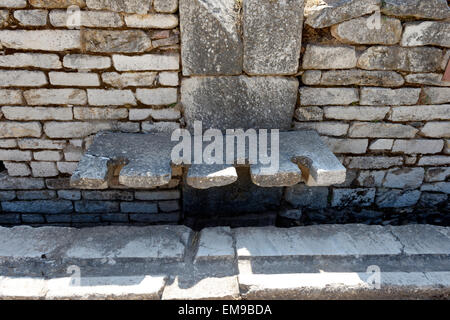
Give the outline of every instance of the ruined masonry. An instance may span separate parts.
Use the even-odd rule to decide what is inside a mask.
[[[346,222],[401,224],[406,221],[448,225],[450,220],[448,195],[450,191],[450,81],[444,81],[450,55],[450,9],[446,0],[320,0],[38,0],[0,0],[0,225],[22,224],[82,226],[104,224],[186,224],[195,228],[208,225],[273,225],[282,221],[299,224]],[[171,134],[177,127],[192,130],[196,121],[202,121],[204,129],[280,129],[280,169],[268,172],[258,164],[220,166],[189,165],[181,160],[173,164]],[[70,24],[74,10],[79,13],[79,27]]]

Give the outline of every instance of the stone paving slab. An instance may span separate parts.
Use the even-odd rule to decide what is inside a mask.
[[[322,225],[287,229],[267,228],[209,228],[197,233],[183,226],[125,227],[104,227],[80,229],[51,227],[35,228],[28,227],[0,228],[0,299],[256,299],[359,299],[386,298],[418,299],[425,298],[450,299],[450,228],[427,225],[385,226],[356,225]],[[365,272],[369,266],[377,266],[380,271],[380,289],[373,289],[368,280],[372,273]],[[80,267],[80,285],[67,275],[68,266]],[[314,262],[312,268],[307,268],[310,260]]]
[[[233,243],[233,239],[230,227],[220,227],[218,228],[207,228],[201,231],[199,237],[199,243],[197,252],[195,257],[195,261],[217,259],[222,259],[231,260],[235,258],[235,253]]]
[[[236,244],[237,254],[239,259],[252,259],[260,257],[284,257],[317,255],[336,256],[384,255],[394,255],[401,254],[402,250],[402,245],[392,234],[389,230],[380,226],[352,225],[319,225],[321,226],[302,227],[287,229],[279,229],[270,227],[266,228],[239,228],[234,231],[236,240]]]
[[[163,300],[237,300],[240,296],[238,281],[236,276],[229,277],[222,277],[220,278],[214,277],[202,279],[193,283],[184,283],[180,281],[178,277],[170,284],[168,284],[164,290],[162,297]]]
[[[238,276],[242,297],[246,299],[334,299],[338,298],[343,299],[413,299],[442,298],[450,298],[450,286],[448,282],[450,278],[450,273],[446,272],[425,273],[419,272],[411,273],[399,272],[381,273],[379,289],[375,287],[368,282],[369,275],[365,273],[324,273],[302,274],[279,274],[273,275],[257,274],[247,274]]]
[[[103,277],[81,278],[79,285],[73,283],[73,278],[59,278],[46,281],[47,289],[46,299],[51,300],[65,300],[69,299],[84,300],[106,300],[118,299],[143,300],[160,300],[165,284],[165,276],[137,276],[135,277]]]

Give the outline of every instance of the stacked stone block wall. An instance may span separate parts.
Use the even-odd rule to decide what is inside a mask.
[[[292,125],[293,130],[313,129],[319,132],[349,171],[344,185],[329,187],[308,187],[302,184],[284,189],[283,215],[304,222],[339,222],[357,221],[400,223],[403,215],[431,223],[449,223],[450,163],[450,82],[441,81],[450,57],[450,9],[446,0],[347,0],[341,1],[319,0],[273,0],[260,2],[260,10],[249,10],[259,3],[251,0],[235,1],[234,14],[222,20],[209,17],[208,1],[179,0],[185,11],[193,10],[198,16],[198,22],[216,28],[221,41],[214,43],[211,56],[199,56],[199,52],[183,50],[183,56],[190,64],[182,64],[180,39],[188,35],[188,24],[180,35],[178,0],[0,0],[0,171],[0,224],[43,224],[178,223],[181,217],[180,170],[175,171],[173,183],[163,190],[127,190],[120,187],[102,191],[81,191],[70,188],[68,179],[96,133],[103,130],[130,132],[170,131],[184,125],[183,110],[179,97],[181,73],[186,77],[239,75],[247,83],[246,76],[270,77],[275,74],[299,80],[298,100]],[[294,6],[285,21],[274,9],[279,1]],[[282,51],[268,52],[267,37]],[[305,19],[295,15],[304,4]],[[267,62],[277,57],[282,61],[275,66]],[[264,38],[260,37],[262,23],[266,32]],[[280,29],[269,27],[283,24],[291,22]],[[79,24],[76,19],[77,6],[80,10]]]
[[[110,223],[177,223],[180,218],[180,194],[176,177],[166,190],[124,190],[119,185],[116,190],[96,191],[73,190],[69,184],[69,178],[96,133],[103,130],[130,132],[148,132],[173,129],[180,126],[181,113],[178,104],[178,95],[180,60],[178,0],[0,0],[0,139],[0,157],[3,167],[0,177],[1,224],[69,224],[76,225]]]
[[[449,223],[448,217],[450,184],[450,82],[442,81],[450,56],[450,13],[447,1],[432,0],[428,1],[382,1],[344,1],[325,7],[316,1],[306,1],[301,77],[302,82],[294,123],[295,130],[314,129],[320,133],[348,170],[347,181],[342,186],[312,188],[301,185],[286,189],[285,199],[293,208],[326,209],[318,211],[317,220],[313,215],[307,219],[329,222],[344,220],[377,222],[388,221],[399,223],[404,220],[434,223]],[[355,206],[360,210],[347,210]]]

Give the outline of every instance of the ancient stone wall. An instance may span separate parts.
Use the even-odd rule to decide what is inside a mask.
[[[4,167],[0,175],[0,197],[2,208],[0,223],[20,223],[37,224],[41,223],[82,225],[86,223],[177,223],[180,218],[178,180],[174,180],[167,190],[125,190],[119,186],[111,190],[72,190],[68,180],[96,132],[103,130],[130,132],[150,132],[160,130],[171,130],[180,126],[181,112],[177,106],[180,62],[178,0],[0,0],[0,41],[2,53],[0,57],[0,103],[1,107],[0,138],[0,159]],[[81,9],[78,22],[77,6]]]
[[[181,219],[181,171],[174,172],[175,178],[166,188],[154,190],[128,190],[118,185],[108,190],[73,190],[68,180],[98,131],[145,132],[170,131],[198,118],[227,127],[236,122],[237,118],[218,119],[211,107],[232,108],[233,100],[216,99],[213,105],[200,104],[194,99],[190,109],[180,103],[183,93],[202,89],[207,82],[209,95],[227,96],[227,90],[249,90],[248,99],[257,99],[274,91],[272,102],[262,98],[275,114],[267,126],[295,130],[316,129],[348,170],[347,183],[331,187],[309,187],[302,184],[284,189],[280,207],[281,215],[301,223],[346,222],[401,223],[403,219],[449,224],[450,159],[450,82],[441,81],[450,57],[450,9],[446,0],[305,0],[235,0],[231,1],[183,0],[170,0],[0,0],[0,176],[0,224],[69,224],[77,226],[105,223],[178,223]],[[295,112],[278,101],[291,100],[292,83],[297,97]],[[252,109],[251,119],[266,121],[265,109]],[[210,45],[206,55],[199,48]],[[189,38],[194,31],[198,37]],[[180,90],[182,77],[185,86]],[[286,114],[289,124],[285,128]]]

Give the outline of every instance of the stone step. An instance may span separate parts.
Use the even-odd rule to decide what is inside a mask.
[[[425,225],[410,225],[398,227],[355,225],[329,225],[286,229],[268,228],[209,228],[197,233],[183,226],[127,227],[101,227],[81,229],[52,227],[34,228],[28,227],[0,228],[0,299],[284,299],[338,299],[405,298],[410,299],[429,298],[450,299],[450,228]]]
[[[178,143],[172,141],[169,134],[153,134],[101,133],[96,136],[94,142],[80,162],[71,179],[71,185],[76,188],[87,189],[105,189],[109,187],[114,174],[118,172],[120,184],[130,188],[153,188],[167,185],[172,179],[172,164],[182,165],[188,167],[187,183],[194,188],[204,189],[232,184],[237,180],[236,165],[246,165],[250,167],[252,181],[257,185],[263,187],[276,187],[291,186],[303,181],[310,185],[326,186],[345,182],[346,170],[315,131],[279,132],[279,144],[278,148],[268,142],[267,154],[272,160],[271,165],[264,165],[250,157],[252,153],[247,143],[241,156],[237,151],[238,139],[228,136],[223,137],[224,152],[227,141],[232,141],[234,150],[232,161],[226,158],[226,151],[221,160],[227,165],[213,164],[198,164],[195,143],[196,138],[192,137],[187,145],[192,154],[184,160],[178,155],[172,160],[172,150]],[[201,150],[203,156],[206,148],[210,143],[204,141]],[[268,140],[271,141],[272,136],[268,134]],[[255,149],[255,156],[259,151]],[[279,157],[273,159],[274,154]]]

